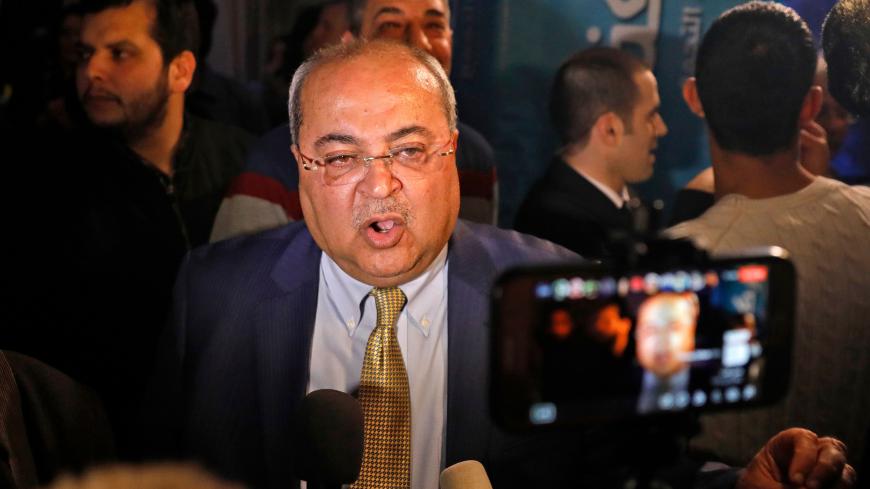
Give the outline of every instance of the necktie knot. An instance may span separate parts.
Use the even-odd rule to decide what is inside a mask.
[[[403,291],[397,287],[381,288],[376,287],[371,290],[370,295],[375,298],[377,314],[377,328],[383,328],[390,329],[395,326],[397,318],[404,306],[407,300]]]

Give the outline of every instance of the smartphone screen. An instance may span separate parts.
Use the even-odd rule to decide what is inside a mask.
[[[724,409],[769,402],[782,396],[787,379],[788,355],[793,307],[793,269],[782,259],[766,258],[715,262],[708,266],[663,270],[643,270],[615,274],[592,268],[524,270],[506,275],[494,291],[493,363],[496,378],[493,384],[493,407],[508,424],[527,426],[579,422],[607,417],[647,415],[686,410]],[[780,379],[772,383],[771,373]]]

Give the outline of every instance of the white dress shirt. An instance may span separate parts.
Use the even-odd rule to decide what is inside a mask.
[[[447,278],[447,245],[424,273],[410,282],[399,286],[408,300],[397,321],[397,336],[408,376],[411,402],[411,489],[438,488],[438,478],[442,469],[445,429],[447,366]],[[317,308],[310,360],[310,373],[307,392],[322,389],[332,389],[352,393],[358,389],[367,341],[376,324],[376,308],[373,297],[368,295],[372,287],[349,276],[324,252],[321,259]]]
[[[630,199],[630,195],[627,186],[623,185],[621,195],[606,185],[590,176],[581,170],[574,168],[578,173],[586,179],[600,191],[611,200],[617,209],[621,209]]]

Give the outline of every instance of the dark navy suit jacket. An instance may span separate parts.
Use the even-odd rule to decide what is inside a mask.
[[[543,177],[533,185],[520,208],[515,219],[515,229],[559,244],[588,258],[598,259],[609,258],[619,254],[618,248],[614,248],[610,240],[620,237],[625,238],[632,227],[631,211],[617,209],[609,198],[588,180],[573,169],[560,158],[555,158]]]
[[[222,476],[243,481],[251,488],[297,488],[293,470],[293,417],[307,387],[312,334],[315,320],[321,253],[302,221],[258,235],[229,240],[195,250],[185,260],[176,285],[174,317],[163,339],[152,389],[145,403],[145,439],[154,456],[195,459]],[[496,489],[544,487],[615,487],[623,479],[626,460],[646,460],[661,447],[642,447],[637,441],[635,428],[628,422],[530,434],[507,434],[491,424],[488,404],[489,340],[489,297],[491,285],[500,272],[515,264],[577,259],[577,255],[544,240],[488,226],[459,221],[449,243],[448,302],[448,373],[445,454],[445,466],[471,459],[483,462]],[[735,472],[694,482],[697,465],[683,458],[678,464],[681,482],[674,487],[732,487]]]
[[[302,221],[259,235],[222,242],[193,251],[183,264],[176,286],[174,316],[162,345],[153,392],[148,398],[147,436],[160,455],[193,457],[224,476],[239,479],[254,487],[287,488],[296,482],[292,474],[293,415],[306,390],[318,291],[320,252]],[[576,259],[576,255],[548,242],[510,231],[459,221],[449,243],[448,377],[445,452],[447,465],[467,459],[482,460],[493,473],[499,459],[510,472],[518,471],[518,464],[509,460],[526,452],[529,440],[516,440],[491,426],[487,403],[489,358],[488,347],[489,288],[499,272],[514,264]]]

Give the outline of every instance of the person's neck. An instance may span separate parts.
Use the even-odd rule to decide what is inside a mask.
[[[561,155],[563,161],[575,170],[582,173],[613,190],[613,191],[621,196],[625,188],[625,181],[611,170],[604,155],[587,145],[584,149],[567,152]]]
[[[132,140],[127,141],[129,148],[142,158],[164,174],[172,175],[173,161],[182,134],[184,119],[183,98],[181,102],[170,100],[167,105],[166,115],[162,122]]]
[[[730,194],[738,194],[753,199],[762,199],[786,195],[799,191],[812,183],[816,178],[802,167],[799,158],[799,151],[797,146],[766,156],[755,156],[723,150],[712,140],[710,146],[715,178],[715,196],[717,200],[723,196]]]

